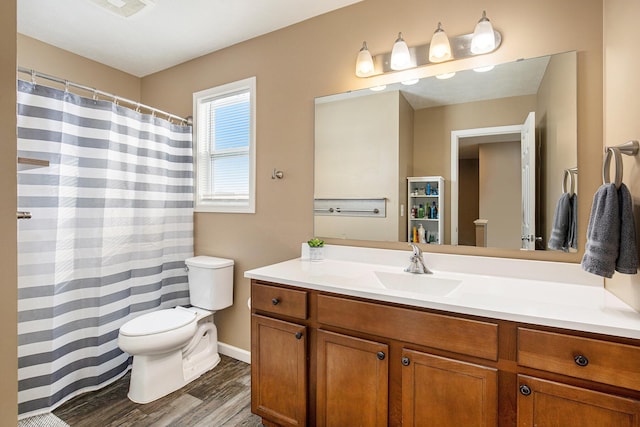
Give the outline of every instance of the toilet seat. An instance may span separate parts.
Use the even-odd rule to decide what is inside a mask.
[[[181,328],[191,323],[196,321],[197,313],[193,311],[179,307],[168,309],[163,309],[141,315],[125,323],[120,329],[120,334],[130,337],[142,336],[146,336],[164,333]]]

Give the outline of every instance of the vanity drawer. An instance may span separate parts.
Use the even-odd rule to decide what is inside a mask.
[[[518,364],[523,366],[604,383],[636,390],[640,390],[640,347],[611,342],[525,328],[518,328]]]
[[[417,344],[496,361],[498,354],[498,324],[459,318],[415,310],[324,295],[318,295],[318,319],[319,323]]]
[[[252,285],[251,306],[257,310],[300,319],[307,319],[308,315],[307,306],[307,292],[305,291],[283,288],[276,286],[254,283]]]

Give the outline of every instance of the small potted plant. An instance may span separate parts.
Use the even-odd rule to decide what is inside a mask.
[[[311,261],[319,261],[323,259],[323,253],[324,241],[317,238],[313,238],[307,242],[309,249],[309,256]]]

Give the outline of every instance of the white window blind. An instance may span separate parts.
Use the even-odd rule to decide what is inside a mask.
[[[255,151],[255,77],[194,94],[195,124],[194,128],[196,151],[196,211],[241,212],[255,213],[254,175],[255,169],[254,155]]]

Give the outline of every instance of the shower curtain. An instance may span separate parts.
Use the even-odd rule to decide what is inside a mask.
[[[176,125],[151,115],[142,114],[109,101],[88,98],[40,85],[18,81],[18,157],[47,160],[50,165],[41,167],[18,164],[18,208],[32,213],[32,219],[18,221],[18,385],[20,417],[49,411],[81,392],[97,389],[123,376],[130,363],[129,356],[117,347],[118,328],[128,320],[145,312],[189,303],[184,260],[193,255],[193,183],[191,126]]]

